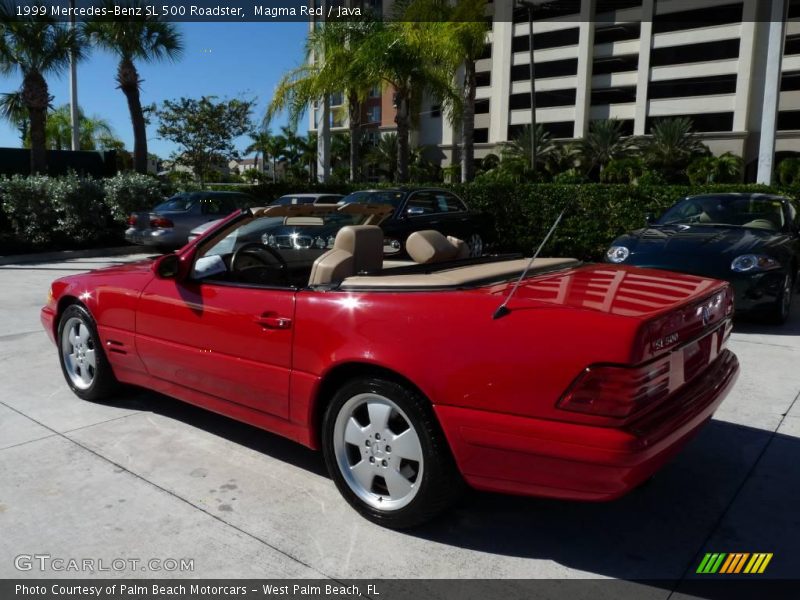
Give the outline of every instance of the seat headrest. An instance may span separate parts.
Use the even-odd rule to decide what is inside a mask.
[[[466,246],[461,240],[446,237],[440,232],[433,230],[425,230],[412,233],[406,241],[406,251],[415,263],[424,264],[454,260],[465,257],[468,253]]]
[[[334,243],[334,249],[343,250],[353,255],[355,274],[364,271],[376,271],[381,269],[383,260],[383,244],[384,236],[381,228],[374,225],[356,225],[342,227],[337,234]]]

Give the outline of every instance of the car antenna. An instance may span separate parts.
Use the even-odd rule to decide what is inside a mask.
[[[513,287],[503,302],[495,311],[492,318],[496,320],[510,313],[510,311],[507,306],[536,259],[547,242],[559,224],[569,205],[567,205],[562,210],[530,260]]]

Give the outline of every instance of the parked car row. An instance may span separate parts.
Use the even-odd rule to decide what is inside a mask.
[[[434,188],[398,188],[394,189],[360,191],[344,196],[337,194],[289,194],[272,201],[270,206],[303,205],[385,204],[392,207],[392,212],[380,225],[384,232],[384,248],[387,255],[407,256],[404,244],[412,232],[430,229],[466,240],[471,256],[480,256],[484,252],[485,220],[480,215],[469,210],[461,199],[450,191]],[[223,217],[235,210],[255,205],[255,199],[245,194],[230,192],[195,192],[174,196],[152,210],[131,215],[125,237],[129,242],[166,249],[179,248],[204,233]],[[337,231],[350,222],[346,220],[329,219],[324,223],[313,223],[277,226],[270,236],[265,236],[265,243],[280,249],[307,250],[324,250],[331,247]]]
[[[606,255],[606,262],[671,270],[729,281],[735,290],[737,313],[761,316],[781,324],[789,317],[800,264],[800,211],[795,200],[785,197],[767,194],[730,194],[691,195],[681,200],[657,219],[650,219],[647,226],[619,237],[611,245]],[[431,229],[466,241],[470,256],[482,256],[488,232],[485,218],[469,210],[461,199],[450,191],[434,188],[394,188],[358,191],[347,195],[311,193],[289,194],[276,199],[271,205],[340,206],[351,203],[388,205],[393,210],[380,224],[384,237],[384,255],[407,259],[406,241],[413,232]],[[230,192],[194,192],[174,196],[152,210],[132,214],[126,236],[129,242],[173,250],[202,235],[234,210],[255,204],[255,199],[245,194]],[[338,230],[354,222],[344,214],[326,213],[323,218],[288,222],[277,218],[261,238],[261,243],[278,251],[305,250],[319,255],[333,247]]]

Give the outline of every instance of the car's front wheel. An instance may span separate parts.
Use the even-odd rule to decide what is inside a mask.
[[[428,521],[451,504],[461,492],[463,484],[443,435],[436,421],[430,404],[415,391],[393,381],[370,377],[350,381],[337,392],[327,408],[323,423],[323,451],[328,471],[345,499],[366,518],[383,526],[399,529],[413,527]]]
[[[94,401],[106,398],[118,384],[108,362],[99,339],[95,323],[88,311],[82,305],[74,304],[65,309],[59,321],[58,334],[58,346],[60,362],[63,374],[72,391],[82,399]]]
[[[791,274],[786,274],[781,287],[781,290],[775,303],[769,314],[769,321],[775,324],[780,325],[786,322],[789,317],[791,310],[794,282],[793,278]]]

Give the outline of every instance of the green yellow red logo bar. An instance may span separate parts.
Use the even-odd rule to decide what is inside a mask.
[[[706,553],[704,557],[697,568],[696,573],[701,574],[760,574],[765,572],[767,566],[773,557],[773,553]]]

